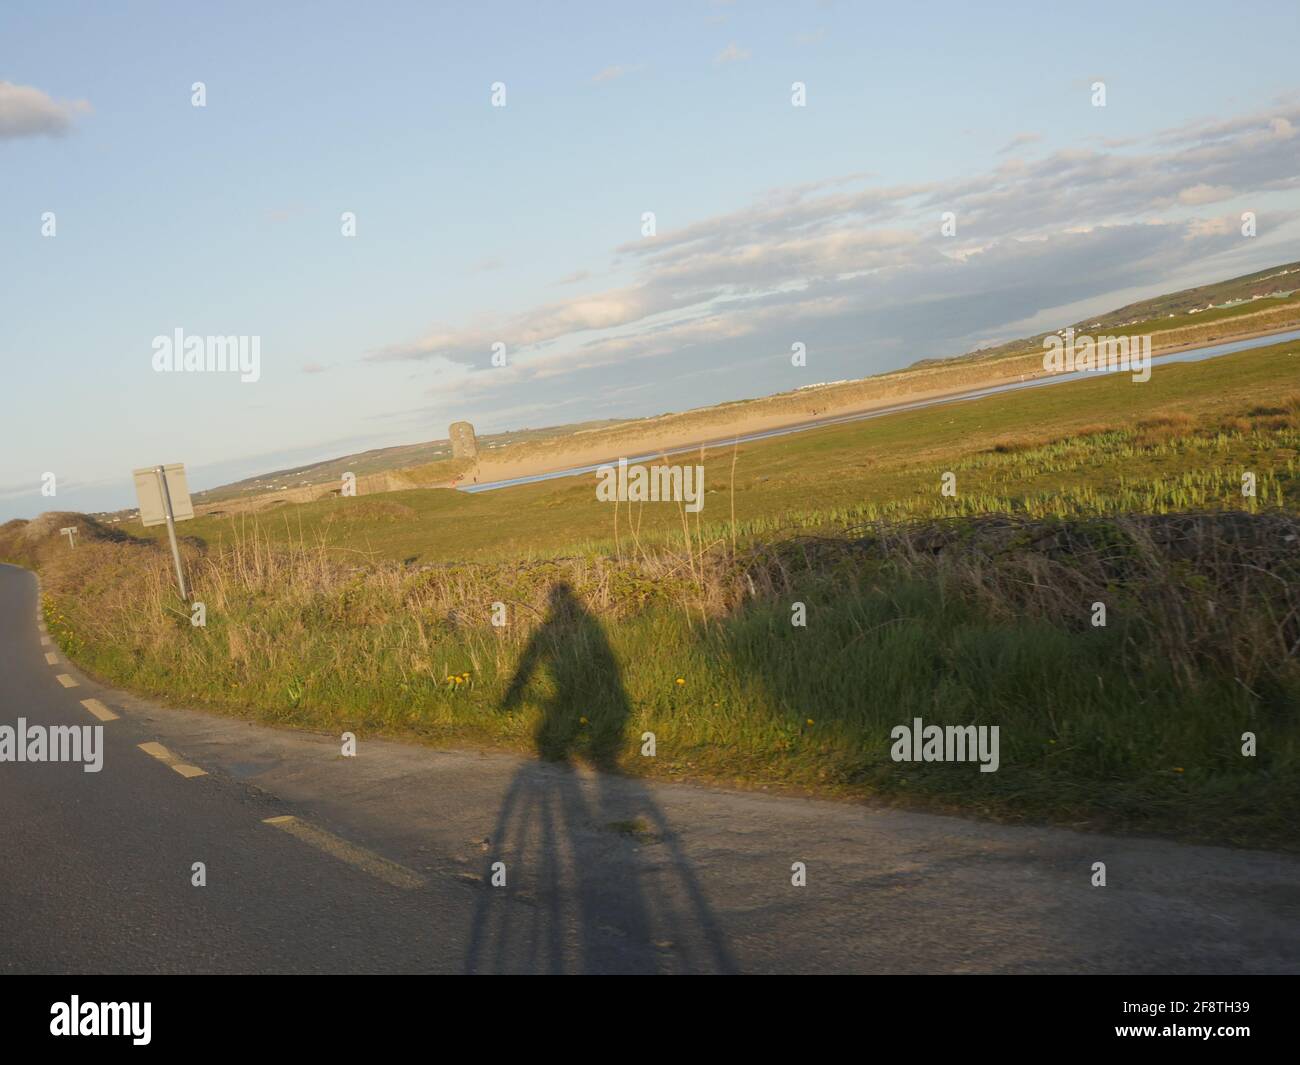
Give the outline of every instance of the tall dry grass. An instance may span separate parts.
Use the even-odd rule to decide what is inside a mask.
[[[506,746],[563,758],[592,753],[629,771],[745,780],[898,797],[947,807],[1154,830],[1220,841],[1293,846],[1300,813],[1300,518],[1259,506],[1253,511],[1050,518],[992,515],[867,522],[836,536],[740,541],[685,514],[676,540],[648,543],[624,513],[615,551],[524,562],[410,565],[332,549],[243,519],[217,547],[183,541],[186,569],[208,616],[201,629],[175,593],[167,549],[109,535],[83,518],[82,547],[66,551],[50,529],[10,528],[0,536],[0,557],[23,550],[43,574],[51,632],[81,665],[106,679],[178,702],[312,728]],[[915,717],[947,724],[998,723],[1003,735],[1003,770],[986,776],[951,765],[903,766],[888,758],[890,728]],[[567,587],[581,625],[557,620],[554,592]],[[1070,448],[1034,451],[1034,462],[1070,462]],[[523,662],[540,654],[549,663],[520,687]],[[640,758],[640,736],[655,732],[661,755]],[[1259,757],[1241,756],[1241,737],[1249,730],[1259,738]],[[1093,626],[1095,603],[1106,605],[1106,626]],[[971,461],[1019,462],[1020,451]],[[807,626],[791,624],[796,603],[806,608]],[[505,605],[507,625],[491,624],[497,603]]]

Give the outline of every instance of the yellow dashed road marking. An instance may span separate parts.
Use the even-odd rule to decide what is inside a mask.
[[[163,762],[184,777],[189,778],[206,775],[206,771],[192,765],[180,762],[172,752],[162,745],[154,741],[138,744],[140,749],[155,758]]]
[[[58,664],[58,659],[57,654],[48,651],[45,655],[46,664],[54,665]]]
[[[174,771],[187,778],[191,778],[206,775],[206,772],[200,768],[189,764],[179,763],[171,765]]]
[[[91,698],[81,701],[81,705],[101,721],[109,721],[118,719],[118,715],[111,711],[98,699]]]
[[[79,686],[77,681],[68,674],[60,674],[55,678],[66,688],[71,688]]]
[[[326,831],[292,816],[279,816],[265,819],[264,823],[272,825],[332,856],[352,865],[393,886],[407,890],[417,889],[424,886],[425,881],[423,877],[409,869],[346,841]]]

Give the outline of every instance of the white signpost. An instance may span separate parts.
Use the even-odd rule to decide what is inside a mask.
[[[70,526],[68,527],[63,527],[59,530],[61,534],[65,535],[69,538],[70,547],[75,548],[75,535],[77,530],[75,526]]]
[[[175,521],[193,519],[194,512],[189,493],[183,464],[169,464],[133,470],[141,521],[145,527],[166,523],[182,600],[188,598],[175,531]]]

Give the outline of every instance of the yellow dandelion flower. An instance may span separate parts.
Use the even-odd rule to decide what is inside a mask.
[[[677,685],[682,686],[686,683],[683,677],[679,677],[675,679]]]

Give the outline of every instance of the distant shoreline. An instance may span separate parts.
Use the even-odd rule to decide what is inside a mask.
[[[728,447],[735,437],[777,430],[811,429],[843,418],[884,410],[901,404],[957,398],[982,389],[1050,375],[1040,369],[1028,374],[1016,369],[991,374],[958,388],[922,389],[875,398],[865,403],[858,401],[835,404],[832,395],[811,391],[802,394],[805,399],[828,399],[828,406],[814,417],[792,417],[788,411],[769,415],[739,412],[741,417],[722,419],[707,429],[708,436],[700,436],[699,430],[659,433],[649,428],[622,441],[616,451],[607,443],[573,447],[550,455],[501,460],[493,456],[480,456],[475,480],[466,477],[445,486],[460,488],[557,473],[577,467],[616,461],[620,458],[696,448]],[[1300,329],[1300,317],[1294,322],[1274,328],[1226,333],[1206,340],[1153,347],[1153,360],[1216,345],[1276,335]],[[1036,354],[1000,356],[989,369],[998,364],[1022,365]],[[900,375],[933,373],[938,370],[955,368],[942,366],[896,372]],[[872,379],[846,383],[859,386]],[[756,404],[772,397],[747,401]],[[795,394],[783,393],[781,399]]]

